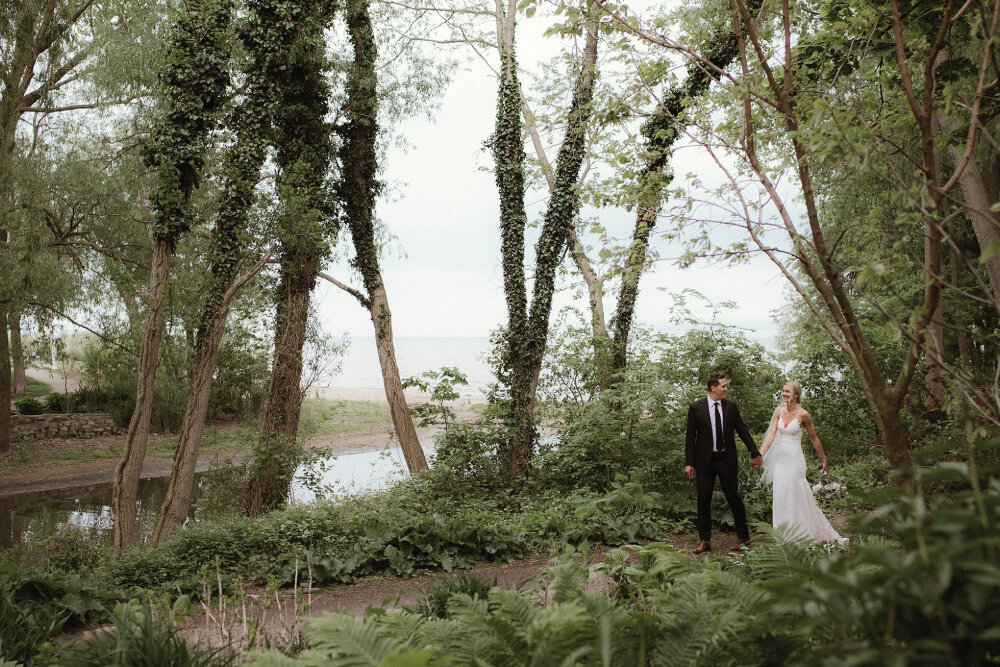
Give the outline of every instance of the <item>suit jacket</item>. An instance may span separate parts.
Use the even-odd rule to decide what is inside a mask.
[[[685,446],[685,465],[693,466],[697,470],[706,470],[712,461],[713,441],[712,421],[709,414],[709,404],[707,398],[702,398],[691,403],[688,411]],[[723,428],[723,441],[726,458],[735,470],[738,464],[735,440],[735,434],[738,434],[747,447],[752,457],[759,458],[760,454],[747,427],[743,421],[737,406],[734,402],[723,399],[721,405]]]

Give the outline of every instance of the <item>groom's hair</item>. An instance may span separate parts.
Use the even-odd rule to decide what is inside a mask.
[[[708,376],[707,383],[707,388],[710,393],[714,387],[719,384],[720,380],[724,379],[726,377],[724,373],[713,373]]]

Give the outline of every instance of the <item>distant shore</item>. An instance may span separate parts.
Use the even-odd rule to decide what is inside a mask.
[[[360,387],[311,387],[307,393],[307,397],[331,400],[365,401],[379,404],[388,405],[384,390],[380,388]],[[449,403],[456,412],[459,407],[487,404],[486,397],[478,394],[460,392],[461,396],[458,400]],[[407,404],[412,406],[426,402],[431,398],[430,394],[407,390],[404,394]]]

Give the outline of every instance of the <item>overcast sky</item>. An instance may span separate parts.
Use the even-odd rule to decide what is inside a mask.
[[[398,240],[383,258],[383,273],[397,337],[484,337],[506,320],[499,242],[499,199],[492,172],[492,158],[482,145],[492,131],[495,117],[496,81],[485,65],[474,61],[456,73],[433,120],[407,120],[400,128],[412,146],[407,152],[393,151],[388,156],[386,180],[400,184],[397,201],[380,201],[378,213]],[[671,293],[694,287],[713,301],[735,300],[739,308],[722,315],[723,322],[753,329],[757,340],[771,340],[776,329],[771,314],[784,303],[784,283],[772,265],[762,258],[736,268],[703,262],[684,270],[662,260],[642,278],[637,319],[659,331],[677,330],[670,322]],[[325,328],[331,333],[347,332],[353,337],[374,335],[368,313],[354,299],[324,281],[317,290],[316,301]],[[530,32],[540,27],[523,20],[519,24],[519,55],[523,69],[547,54],[554,47]],[[625,211],[604,210],[600,219],[623,239],[630,235],[635,215]],[[708,157],[688,149],[675,155],[673,165],[676,173],[710,169]],[[678,249],[659,239],[653,241],[663,257],[676,256]],[[344,262],[329,268],[341,281],[350,278]],[[529,199],[529,216],[537,216],[545,202]],[[696,309],[695,313],[708,317],[707,309]],[[608,310],[613,310],[613,301],[609,297]],[[529,270],[533,263],[529,249]]]

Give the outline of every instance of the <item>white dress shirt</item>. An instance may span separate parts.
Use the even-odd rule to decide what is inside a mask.
[[[707,399],[708,403],[710,417],[710,421],[713,425],[713,452],[718,452],[721,448],[718,447],[722,437],[723,432],[722,413],[721,400],[717,401],[712,399],[710,395]],[[719,405],[719,415],[720,423],[715,424],[716,415],[715,408],[716,403]]]

